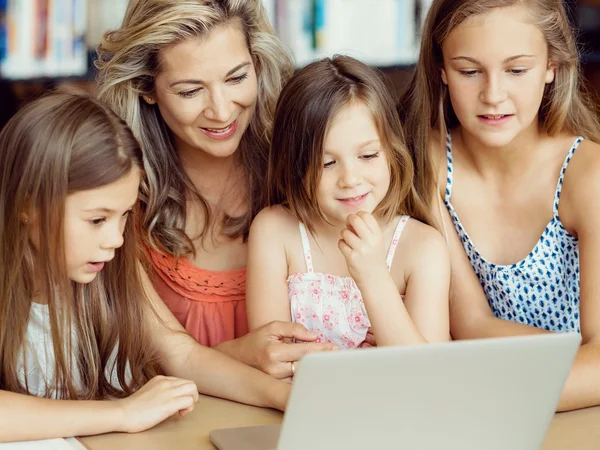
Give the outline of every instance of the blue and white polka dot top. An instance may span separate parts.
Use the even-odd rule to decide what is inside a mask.
[[[558,215],[559,201],[565,172],[572,157],[583,138],[577,137],[568,153],[561,170],[555,193],[553,205],[553,216],[532,251],[521,261],[508,265],[500,265],[489,262],[479,253],[461,222],[450,201],[452,192],[453,173],[452,141],[449,133],[446,140],[447,154],[447,182],[444,201],[463,246],[484,290],[490,306],[496,317],[533,326],[547,330],[559,332],[575,331],[580,333],[580,280],[578,240],[565,229]]]

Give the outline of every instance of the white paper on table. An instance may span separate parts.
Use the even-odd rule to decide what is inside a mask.
[[[0,443],[0,450],[75,450],[73,449],[82,450],[86,448],[74,438],[61,439],[53,439],[29,441],[25,441],[9,443]]]

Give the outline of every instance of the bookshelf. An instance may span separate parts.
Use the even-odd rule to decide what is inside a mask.
[[[411,65],[416,61],[422,12],[431,0],[262,0],[275,30],[294,55],[298,68],[318,58],[339,53],[349,54],[375,66],[386,67]],[[0,78],[12,80],[28,80],[76,78],[87,78],[91,72],[90,55],[106,30],[118,28],[127,7],[128,0],[0,0]]]
[[[88,69],[86,35],[88,14],[87,9],[88,0],[0,0],[0,77],[7,79],[28,79],[66,77],[84,75]]]
[[[95,74],[92,63],[95,54],[94,49],[99,43],[105,30],[119,27],[129,0],[0,0],[0,114],[11,108],[9,98],[16,97],[20,103],[60,84],[76,84],[93,93]],[[422,22],[432,0],[262,0],[275,31],[294,56],[298,68],[318,58],[340,53],[352,55],[371,65],[379,67],[391,82],[398,94],[405,89],[417,58]],[[600,100],[600,0],[564,0],[571,11],[573,23],[578,29],[578,37],[583,49],[583,74]]]

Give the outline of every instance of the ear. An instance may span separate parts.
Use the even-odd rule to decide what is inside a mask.
[[[19,217],[22,223],[27,224],[29,223],[29,216],[27,213],[23,212],[22,211],[19,215]]]
[[[146,94],[141,97],[149,104],[152,105],[156,104],[156,100],[152,94]]]
[[[446,85],[448,85],[447,75],[444,68],[443,68],[439,70],[441,71],[441,76],[442,82]]]
[[[552,83],[554,80],[558,66],[555,62],[549,60],[548,64],[545,79],[545,83],[548,84]]]

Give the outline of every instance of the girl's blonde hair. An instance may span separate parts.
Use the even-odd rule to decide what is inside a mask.
[[[401,126],[390,91],[379,73],[356,59],[346,56],[336,56],[311,63],[294,75],[283,90],[277,105],[272,145],[269,161],[268,182],[269,194],[268,201],[270,205],[281,204],[291,210],[300,222],[304,223],[310,231],[314,232],[314,221],[320,218],[326,220],[316,201],[316,193],[323,168],[323,146],[330,122],[343,107],[354,101],[363,102],[371,113],[389,161],[391,178],[389,190],[375,212],[387,221],[400,214],[408,214],[426,223],[431,223],[429,214],[413,188],[413,163],[406,148]]]
[[[225,217],[223,224],[226,234],[232,237],[247,237],[251,220],[265,204],[264,189],[266,168],[275,104],[284,83],[293,72],[293,65],[289,55],[273,32],[261,0],[131,0],[121,28],[105,34],[104,39],[98,49],[98,81],[100,98],[105,101],[127,122],[142,145],[145,155],[146,179],[142,187],[146,239],[155,248],[178,257],[195,252],[191,239],[185,234],[186,200],[195,197],[203,208],[207,224],[215,223],[211,216],[217,216],[194,186],[181,167],[168,128],[156,107],[147,104],[140,96],[153,92],[155,76],[160,72],[160,50],[182,41],[207,36],[213,29],[231,23],[240,23],[258,76],[258,97],[256,111],[235,155],[246,174],[248,212],[239,217]]]
[[[439,137],[444,140],[446,131],[459,125],[451,104],[446,86],[442,83],[440,71],[443,66],[442,44],[452,31],[469,17],[487,12],[491,9],[521,5],[529,10],[531,19],[544,35],[548,46],[548,60],[557,67],[554,82],[546,86],[539,112],[539,120],[542,130],[551,135],[563,132],[584,136],[592,141],[600,143],[600,126],[594,106],[582,85],[579,58],[575,38],[562,0],[434,0],[425,21],[419,58],[413,78],[398,106],[405,128],[408,145],[415,163],[416,177],[415,184],[419,193],[429,204],[433,200],[432,194],[436,188],[436,175],[433,171],[429,145],[432,130],[439,132]]]
[[[148,349],[149,335],[144,318],[149,308],[138,270],[138,249],[135,226],[127,224],[124,231],[124,245],[115,251],[115,257],[90,284],[73,283],[67,276],[64,233],[65,202],[68,194],[102,187],[121,179],[133,169],[143,167],[141,149],[128,127],[107,107],[87,96],[56,92],[27,105],[12,118],[0,134],[0,324],[0,389],[26,393],[29,387],[19,381],[17,364],[20,353],[27,362],[26,332],[33,298],[38,297],[48,303],[50,329],[55,357],[54,382],[46,391],[65,399],[96,399],[128,396],[158,372],[154,354]],[[117,353],[116,370],[121,389],[112,386],[106,375],[114,368],[108,367],[113,350]],[[81,376],[81,390],[74,384],[74,368]],[[131,370],[132,384],[126,380],[127,365]]]

